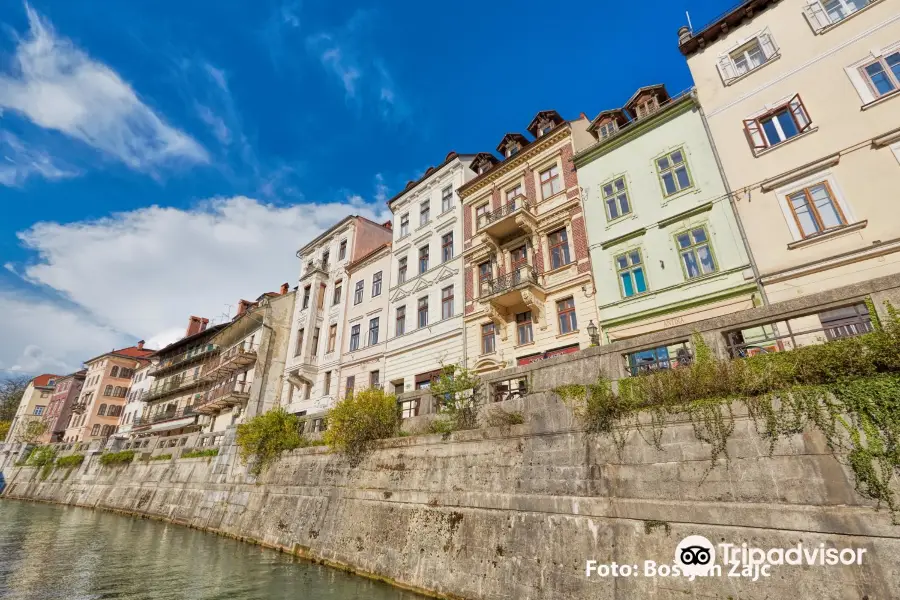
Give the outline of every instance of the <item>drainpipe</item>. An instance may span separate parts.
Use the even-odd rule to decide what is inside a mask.
[[[749,259],[756,286],[764,306],[770,304],[761,281],[761,277],[740,216],[732,190],[727,177],[704,111],[698,97],[696,87],[690,93],[695,105],[698,109],[707,137],[710,143],[719,172],[725,186],[729,201],[741,238]]]

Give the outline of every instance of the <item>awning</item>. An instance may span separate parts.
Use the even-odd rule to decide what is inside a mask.
[[[195,417],[190,417],[154,424],[148,429],[142,431],[139,433],[147,433],[165,431],[176,429],[194,424],[195,422]]]

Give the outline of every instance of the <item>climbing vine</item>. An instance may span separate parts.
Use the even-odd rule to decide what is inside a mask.
[[[619,380],[616,386],[602,376],[595,384],[562,386],[554,391],[571,407],[589,435],[609,436],[620,454],[631,431],[635,431],[646,441],[660,449],[665,425],[676,420],[689,420],[696,438],[710,447],[710,466],[703,478],[722,459],[728,460],[727,442],[735,431],[735,403],[745,406],[759,436],[768,441],[771,455],[779,440],[811,428],[821,431],[831,452],[848,465],[854,475],[856,492],[888,508],[896,525],[900,523],[900,503],[896,496],[894,478],[900,474],[900,315],[886,302],[887,319],[872,322],[874,331],[857,337],[840,339],[783,352],[730,360],[716,359],[699,334],[694,335],[695,360],[690,366]]]

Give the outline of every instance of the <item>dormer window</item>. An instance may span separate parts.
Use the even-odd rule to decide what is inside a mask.
[[[515,142],[511,142],[507,147],[506,152],[506,157],[511,157],[518,153],[521,148],[519,144]]]
[[[483,164],[478,167],[477,172],[479,175],[483,174],[488,170],[486,165],[484,164]]]
[[[599,130],[598,129],[601,139],[605,139],[615,134],[618,130],[618,126],[616,121],[611,121],[600,125]]]
[[[644,118],[649,116],[657,111],[659,107],[658,99],[654,96],[651,96],[636,106],[637,118]]]

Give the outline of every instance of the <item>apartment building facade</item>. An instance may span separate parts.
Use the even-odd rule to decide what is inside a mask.
[[[527,127],[532,139],[518,133],[505,134],[497,149],[503,156],[502,161],[487,152],[476,155],[470,165],[476,176],[458,191],[463,203],[466,353],[468,366],[478,372],[487,372],[576,351],[591,344],[586,326],[598,322],[581,194],[572,159],[576,148],[590,144],[589,121],[584,115],[574,121],[565,121],[556,111],[541,111]]]
[[[10,425],[5,441],[10,442],[16,442],[21,439],[29,422],[36,421],[43,422],[43,416],[54,392],[57,375],[49,374],[42,374],[29,381],[24,391],[15,415]]]
[[[146,405],[144,401],[146,396],[153,384],[154,379],[152,372],[156,367],[155,362],[148,362],[147,364],[137,369],[132,377],[131,384],[126,397],[126,403],[119,421],[118,429],[114,437],[118,439],[127,439],[131,437],[135,425],[143,413]]]
[[[372,387],[380,387],[384,384],[385,366],[385,350],[387,342],[389,322],[389,282],[391,263],[391,243],[386,243],[359,259],[347,265],[348,297],[344,322],[331,325],[326,334],[326,352],[335,349],[339,336],[343,341],[342,356],[339,370],[325,371],[323,394],[344,397],[354,391]],[[342,335],[338,335],[338,329],[341,325],[345,329]],[[313,421],[314,427],[319,424]]]
[[[900,215],[884,208],[884,198],[892,197],[900,183],[900,11],[890,0],[749,0],[701,30],[679,29],[679,48],[687,58],[710,129],[737,206],[766,297],[772,303],[900,271]]]
[[[80,397],[72,406],[72,418],[64,434],[64,441],[75,442],[87,442],[106,439],[116,432],[120,417],[123,412],[132,376],[136,370],[146,365],[154,352],[144,349],[142,340],[135,346],[114,350],[91,359],[85,362],[86,371]]]
[[[277,293],[265,293],[254,301],[240,300],[237,313],[230,323],[210,339],[210,343],[219,348],[218,354],[203,363],[200,378],[208,387],[201,400],[194,408],[201,415],[199,421],[204,432],[221,432],[270,409],[279,404],[283,385],[283,376],[295,296],[286,282]]]
[[[390,270],[390,302],[385,325],[387,338],[385,365],[389,391],[398,394],[427,386],[438,376],[443,365],[463,364],[465,360],[463,313],[464,285],[462,252],[463,210],[457,191],[476,176],[470,167],[475,155],[460,155],[451,151],[441,164],[429,168],[420,179],[408,183],[403,191],[387,202],[395,222]]]
[[[391,241],[390,223],[381,225],[359,216],[348,216],[296,252],[302,266],[293,313],[281,402],[290,413],[312,416],[323,413],[336,402],[344,337],[348,297],[353,294],[345,267]],[[335,334],[332,344],[328,339],[333,327]],[[328,372],[332,381],[325,382]]]
[[[75,373],[56,379],[54,389],[49,402],[43,416],[46,429],[40,440],[43,443],[52,443],[62,441],[67,427],[72,417],[72,407],[79,397],[86,377],[86,371],[82,370]]]
[[[595,139],[590,146],[580,149],[574,160],[585,196],[585,208],[599,317],[605,343],[753,307],[758,292],[744,244],[695,96],[690,91],[671,98],[662,84],[640,88],[621,108],[601,112],[588,127]]]
[[[202,403],[202,399],[210,384],[201,378],[203,363],[218,355],[220,348],[211,342],[212,338],[227,325],[221,324],[210,327],[208,319],[191,315],[184,337],[153,353],[154,366],[148,373],[155,379],[143,397],[143,414],[133,422],[132,435],[140,437],[151,435],[165,437],[199,430],[197,406]]]

